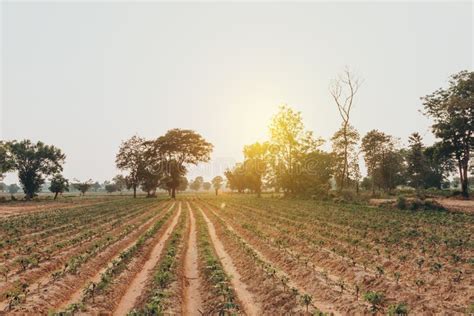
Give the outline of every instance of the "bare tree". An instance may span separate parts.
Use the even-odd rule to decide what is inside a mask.
[[[349,175],[349,148],[352,144],[352,141],[349,136],[351,130],[350,121],[350,116],[353,105],[354,99],[363,81],[355,75],[347,66],[340,75],[331,82],[330,89],[330,93],[336,104],[340,115],[342,119],[342,125],[340,130],[342,138],[341,142],[342,146],[342,159],[343,159],[341,176],[339,189],[343,190],[345,182]]]

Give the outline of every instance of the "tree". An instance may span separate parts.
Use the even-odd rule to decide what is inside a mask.
[[[335,176],[338,188],[341,191],[347,183],[351,182],[351,175],[355,177],[359,176],[358,154],[356,146],[358,143],[360,138],[359,134],[355,128],[349,124],[343,123],[342,127],[335,133],[331,139],[332,143],[332,149],[336,163],[335,170]]]
[[[97,181],[94,183],[93,183],[91,187],[94,192],[98,192],[101,188],[101,186],[99,182]]]
[[[128,140],[123,142],[120,147],[119,151],[116,157],[116,164],[118,169],[128,171],[128,174],[125,179],[126,179],[127,188],[133,188],[133,193],[135,199],[136,197],[136,191],[140,183],[140,174],[139,172],[141,168],[144,168],[144,155],[146,147],[145,146],[145,140],[142,138],[135,135]]]
[[[82,182],[78,181],[80,180],[75,179],[76,182],[72,184],[76,189],[80,191],[82,195],[85,195],[87,191],[91,190],[90,189],[93,185],[93,181],[90,179],[86,181]]]
[[[126,188],[126,180],[124,176],[120,174],[118,175],[116,175],[112,180],[116,187],[117,191],[121,192],[122,191]]]
[[[244,191],[247,186],[246,176],[245,173],[245,169],[242,163],[238,163],[233,169],[227,169],[224,173],[227,179],[227,184],[229,188],[233,191],[236,190],[240,193]]]
[[[375,184],[379,178],[379,183],[388,177],[387,171],[392,171],[393,164],[388,162],[390,161],[389,154],[394,151],[394,143],[392,137],[382,132],[375,130],[371,130],[362,139],[362,150],[364,154],[364,158],[367,169],[368,175],[372,181],[372,193],[375,194]]]
[[[7,187],[8,187],[5,183],[1,182],[0,183],[0,192],[5,192],[7,191]]]
[[[269,158],[269,152],[270,144],[267,142],[261,143],[257,142],[255,143],[244,147],[244,158],[245,156],[244,166],[246,177],[247,185],[251,190],[255,192],[260,196],[262,191],[263,179],[267,173],[267,166]]]
[[[285,194],[297,192],[296,183],[299,176],[299,171],[297,161],[302,159],[304,155],[316,150],[322,144],[322,140],[313,138],[313,132],[305,130],[302,118],[301,113],[295,111],[286,105],[281,107],[278,113],[274,116],[270,125],[270,146],[269,163],[271,167],[273,181],[277,186],[285,191]]]
[[[361,82],[347,67],[343,73],[333,80],[330,89],[330,93],[336,104],[340,115],[342,119],[342,124],[340,129],[333,138],[336,137],[338,145],[337,146],[339,159],[341,160],[342,169],[340,170],[339,183],[339,188],[341,191],[344,187],[346,179],[348,179],[349,167],[349,160],[351,148],[354,144],[354,136],[358,142],[358,133],[350,124],[350,114],[353,104],[354,98],[357,93],[360,86]]]
[[[317,150],[305,155],[301,164],[301,172],[297,182],[298,186],[298,191],[302,192],[306,192],[318,197],[326,196],[328,193],[331,187],[329,182],[334,173],[334,154],[325,152],[320,150]]]
[[[205,182],[202,184],[203,190],[208,191],[211,189],[212,185],[210,182]]]
[[[0,180],[4,179],[3,178],[3,174],[11,170],[13,166],[12,158],[9,149],[9,144],[5,142],[1,141],[0,142]]]
[[[425,178],[428,171],[427,167],[427,163],[425,158],[424,153],[425,148],[422,142],[422,137],[417,133],[413,133],[409,138],[409,148],[407,156],[407,172],[408,184],[418,190],[424,186],[425,182]]]
[[[216,197],[218,194],[219,189],[222,187],[223,180],[224,181],[222,177],[221,176],[217,176],[212,179],[212,184],[215,190]]]
[[[434,187],[440,189],[446,181],[446,176],[455,169],[454,160],[450,156],[449,149],[447,149],[443,142],[437,142],[430,146],[426,147],[424,151],[425,160],[427,164],[427,168],[428,170],[424,180],[426,188]]]
[[[69,191],[69,181],[66,179],[60,174],[55,174],[51,180],[51,185],[50,183],[49,190],[53,193],[55,193],[54,200],[56,200],[59,193],[61,193],[61,194],[66,191]]]
[[[152,164],[161,166],[161,171],[172,180],[168,183],[171,189],[171,194],[172,198],[176,198],[176,190],[179,186],[180,178],[186,174],[188,165],[196,165],[200,162],[206,162],[210,160],[210,155],[214,146],[205,140],[201,135],[191,130],[173,129],[168,131],[165,135],[160,137],[154,141],[150,142],[151,147],[147,153],[147,157]]]
[[[16,184],[10,184],[8,187],[8,192],[11,194],[16,194],[20,189],[20,187]]]
[[[470,159],[473,151],[474,145],[474,72],[462,71],[450,77],[449,83],[449,87],[445,89],[440,88],[431,94],[421,98],[423,102],[426,115],[434,119],[434,123],[432,129],[435,136],[441,139],[447,151],[456,162],[460,178],[462,194],[466,199],[469,195],[468,174]]]
[[[12,157],[13,168],[18,171],[19,179],[28,200],[34,197],[41,187],[45,180],[45,177],[62,171],[62,165],[65,159],[65,156],[60,149],[51,145],[47,145],[39,141],[35,144],[28,140],[24,140],[19,142],[14,141],[9,145]]]
[[[113,184],[109,184],[105,185],[105,189],[107,193],[112,193],[118,191],[117,185],[114,182]]]
[[[201,188],[204,182],[203,177],[199,176],[200,177],[195,177],[197,178],[193,181],[192,181],[190,185],[190,189],[191,189],[195,191],[199,191]]]

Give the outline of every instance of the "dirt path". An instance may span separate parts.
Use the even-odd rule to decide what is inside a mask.
[[[200,285],[198,265],[197,236],[195,218],[189,203],[187,203],[189,212],[190,224],[189,233],[184,260],[184,290],[183,296],[184,300],[182,313],[185,315],[201,315],[202,307],[202,301],[199,290]]]
[[[121,252],[133,246],[136,242],[137,237],[132,239],[125,247],[121,248],[122,249],[116,256],[109,260],[107,264],[100,269],[94,276],[87,280],[84,280],[83,285],[76,290],[68,299],[60,304],[56,309],[61,310],[67,308],[70,304],[75,303],[80,301],[84,290],[84,286],[91,282],[95,283],[99,282],[101,278],[103,273],[107,270],[111,262],[112,262],[119,257]],[[158,218],[162,216],[174,208],[175,204],[173,203],[167,211],[162,212],[158,215],[148,221],[143,227],[151,226],[153,222]]]
[[[181,203],[180,201],[177,213],[164,233],[152,250],[147,260],[138,274],[133,279],[126,290],[113,314],[116,315],[127,315],[128,312],[132,310],[135,305],[137,300],[145,288],[147,280],[152,273],[160,258],[160,255],[166,242],[171,235],[178,222],[181,212]]]
[[[213,210],[208,209],[213,215],[220,219],[225,223],[225,227],[244,241],[255,253],[261,261],[265,262],[274,267],[279,267],[275,263],[254,247],[241,235],[226,221]],[[319,308],[322,311],[330,313],[334,315],[342,315],[336,308],[333,304],[318,300],[313,296],[312,304]],[[286,273],[280,269],[278,271],[278,275],[285,277],[288,281],[288,286],[291,288],[296,288],[299,292],[303,293],[307,292],[304,285],[299,282],[297,282]]]
[[[232,277],[230,281],[238,298],[242,305],[242,307],[247,315],[262,315],[262,311],[259,304],[257,304],[252,295],[247,289],[247,287],[245,283],[241,281],[241,276],[237,270],[230,257],[227,253],[222,243],[217,236],[215,228],[213,224],[206,215],[200,207],[198,207],[208,227],[210,237],[212,242],[226,274]]]

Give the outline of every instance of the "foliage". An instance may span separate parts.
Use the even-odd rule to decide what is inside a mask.
[[[128,171],[128,175],[125,177],[127,188],[132,188],[134,193],[134,197],[136,197],[136,191],[140,183],[140,176],[139,172],[144,166],[145,139],[142,138],[135,135],[128,140],[123,141],[116,156],[116,165],[119,170],[123,170]]]
[[[12,194],[14,194],[18,192],[21,188],[16,184],[10,184],[7,188],[9,193]]]
[[[24,140],[19,142],[14,141],[10,143],[9,147],[12,155],[13,168],[18,171],[19,179],[27,199],[32,199],[40,189],[45,180],[45,177],[62,171],[62,165],[65,159],[65,156],[60,149],[51,145],[47,145],[39,141],[35,144],[28,140]]]
[[[201,135],[192,130],[178,129],[173,129],[168,131],[165,135],[160,137],[155,140],[147,143],[151,146],[147,152],[147,158],[150,164],[154,166],[160,166],[160,170],[168,179],[167,184],[171,191],[171,195],[174,199],[176,190],[179,186],[181,177],[186,175],[186,165],[195,165],[201,162],[205,162],[209,161],[213,145],[205,140]]]
[[[49,189],[51,192],[55,193],[54,199],[56,199],[59,193],[61,193],[61,194],[66,191],[69,191],[69,181],[66,179],[60,174],[55,174],[51,180],[51,183]]]
[[[434,119],[434,123],[431,128],[436,137],[440,138],[442,142],[447,154],[456,162],[461,182],[462,192],[465,197],[469,196],[468,189],[468,175],[470,160],[474,144],[474,72],[462,71],[450,77],[449,87],[445,89],[440,88],[431,94],[422,98],[426,115]]]
[[[90,179],[86,181],[80,182],[79,180],[75,179],[75,183],[74,183],[71,185],[79,191],[80,191],[82,195],[85,195],[87,191],[91,190],[90,189],[93,185],[93,181]]]
[[[213,178],[211,182],[215,190],[216,195],[218,195],[218,192],[221,188],[224,180],[221,176],[217,176]]]

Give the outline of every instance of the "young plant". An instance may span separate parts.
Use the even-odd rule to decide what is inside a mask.
[[[364,294],[364,298],[371,306],[371,310],[374,314],[375,313],[381,309],[384,299],[384,295],[380,293],[374,291],[370,291]]]

